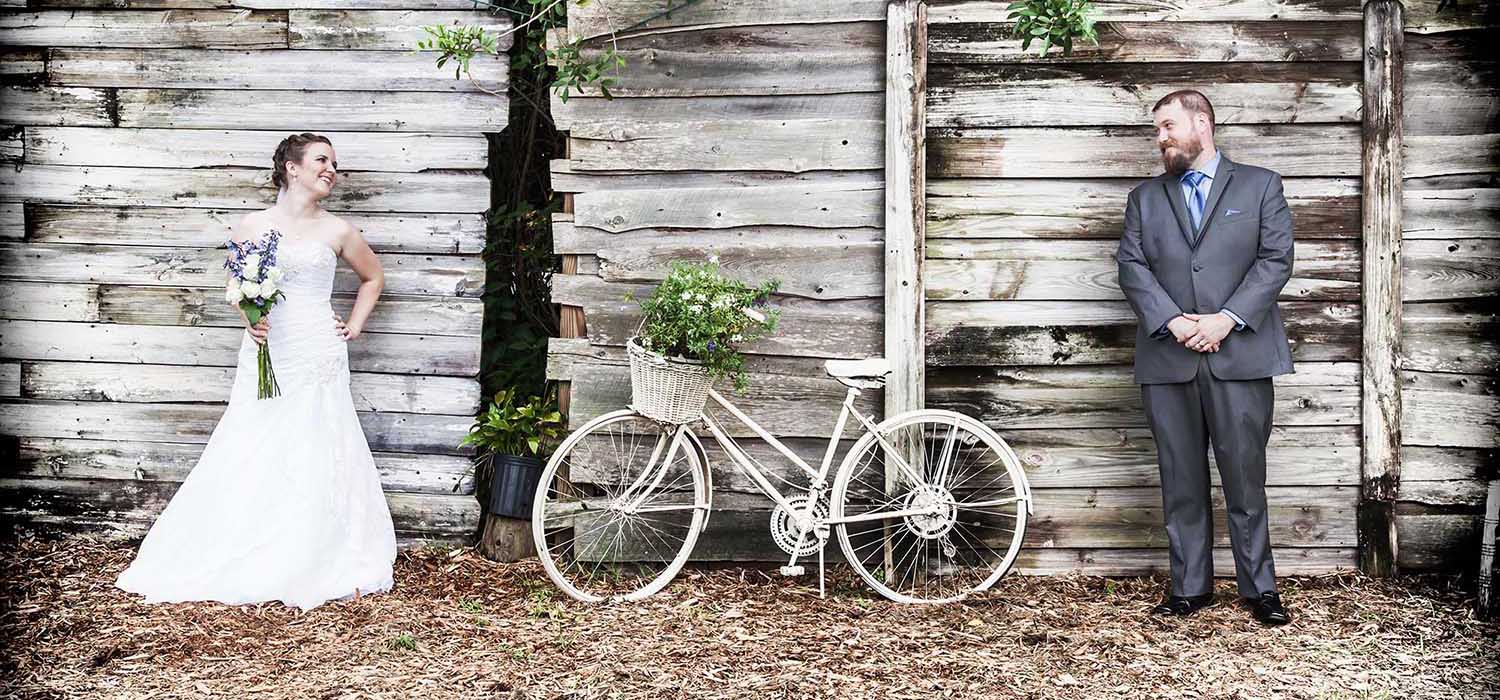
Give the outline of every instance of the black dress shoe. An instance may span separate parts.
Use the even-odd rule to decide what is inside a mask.
[[[1152,609],[1151,614],[1183,616],[1190,615],[1212,603],[1214,599],[1214,595],[1211,591],[1202,595],[1186,597],[1182,596],[1170,595]]]
[[[1259,598],[1247,599],[1247,603],[1250,607],[1256,620],[1267,626],[1275,626],[1290,623],[1290,617],[1283,606],[1278,591],[1263,592]]]

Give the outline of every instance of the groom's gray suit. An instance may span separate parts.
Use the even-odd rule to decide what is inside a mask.
[[[1179,177],[1163,174],[1137,187],[1129,194],[1117,260],[1120,286],[1140,322],[1136,338],[1135,379],[1141,386],[1146,413],[1157,447],[1170,552],[1173,595],[1196,596],[1212,591],[1213,518],[1207,450],[1211,441],[1223,484],[1239,592],[1248,599],[1276,589],[1265,499],[1265,448],[1270,434],[1273,403],[1271,376],[1293,372],[1288,343],[1276,299],[1290,277],[1293,260],[1292,222],[1279,175],[1267,169],[1234,163],[1221,153],[1198,231],[1194,231]],[[1223,339],[1219,351],[1200,353],[1176,342],[1166,325],[1181,313],[1212,314],[1226,309],[1244,323]]]

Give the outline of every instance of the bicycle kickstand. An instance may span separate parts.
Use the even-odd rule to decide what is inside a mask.
[[[825,586],[824,559],[824,548],[820,547],[818,552],[819,564],[818,570],[819,576],[819,593],[820,599],[826,598]]]

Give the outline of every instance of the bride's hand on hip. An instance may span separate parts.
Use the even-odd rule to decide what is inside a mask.
[[[335,312],[334,316],[336,332],[346,341],[350,341],[358,337],[362,333],[360,328],[347,325]]]
[[[268,317],[263,316],[257,324],[247,326],[247,330],[251,336],[253,341],[261,345],[265,344],[270,327]]]

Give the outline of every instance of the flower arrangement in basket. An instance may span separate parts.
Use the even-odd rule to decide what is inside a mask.
[[[767,306],[769,297],[779,286],[779,280],[768,281],[754,287],[724,276],[715,260],[702,263],[674,262],[667,276],[641,305],[644,314],[638,335],[627,342],[632,380],[632,407],[640,413],[664,422],[683,423],[696,420],[701,414],[711,382],[724,376],[731,379],[736,391],[743,392],[748,384],[739,347],[775,328],[780,312]]]

